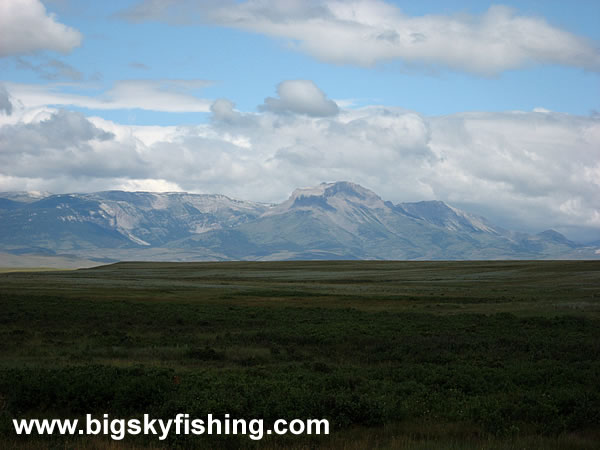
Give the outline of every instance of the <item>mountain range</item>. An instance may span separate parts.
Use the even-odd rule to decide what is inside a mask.
[[[268,204],[237,200],[221,195],[111,191],[92,193],[55,195],[37,192],[0,193],[0,252],[9,255],[79,258],[99,262],[126,260],[155,260],[178,261],[213,260],[362,259],[428,260],[535,259],[600,259],[600,249],[593,245],[578,245],[556,231],[547,230],[535,235],[503,229],[478,216],[468,213],[437,200],[395,204],[384,200],[372,191],[351,182],[335,182],[296,190],[281,204]]]

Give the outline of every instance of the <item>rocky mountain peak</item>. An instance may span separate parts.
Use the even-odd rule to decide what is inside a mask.
[[[298,189],[282,204],[272,205],[237,200],[218,194],[204,194],[107,191],[85,194],[52,195],[32,201],[30,194],[10,193],[0,196],[0,251],[18,254],[47,252],[91,258],[173,260],[239,259],[423,259],[600,258],[595,247],[581,247],[552,230],[533,235],[508,231],[494,225],[482,217],[461,210],[440,201],[428,201],[395,204],[383,200],[372,191],[354,183],[343,181]]]

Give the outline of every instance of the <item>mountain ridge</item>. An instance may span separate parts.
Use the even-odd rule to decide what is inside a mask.
[[[193,194],[182,192],[135,192],[114,190],[80,194],[16,193],[0,193],[0,225],[4,232],[0,237],[0,251],[13,254],[66,254],[88,259],[98,258],[113,260],[229,260],[318,259],[531,259],[565,258],[570,259],[600,258],[597,248],[576,244],[554,230],[546,230],[534,235],[506,230],[481,217],[436,200],[393,204],[384,200],[374,192],[355,183],[342,181],[295,189],[285,202],[270,204],[238,200],[219,194]]]

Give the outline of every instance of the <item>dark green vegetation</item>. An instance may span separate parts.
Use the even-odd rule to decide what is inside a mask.
[[[330,418],[333,436],[317,439],[290,437],[278,440],[269,438],[257,445],[247,438],[186,438],[171,435],[168,446],[236,446],[325,445],[348,448],[390,447],[425,448],[593,448],[599,439],[600,411],[600,262],[302,262],[266,263],[124,263],[77,271],[0,274],[0,430],[5,446],[36,448],[42,445],[95,448],[99,440],[16,438],[9,423],[12,417],[81,417],[87,413],[126,418],[146,414],[168,418],[182,411],[201,418],[209,413],[251,418]],[[157,439],[127,439],[123,445],[161,445]]]

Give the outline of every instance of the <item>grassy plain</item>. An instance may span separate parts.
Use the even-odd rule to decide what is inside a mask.
[[[0,446],[22,448],[221,447],[300,448],[597,448],[600,437],[600,261],[433,262],[338,262],[124,263],[74,271],[0,273]],[[13,417],[81,417],[87,413],[125,418],[148,414],[169,419],[179,412],[201,417],[209,413],[272,420],[280,418],[329,418],[333,433],[327,437],[269,437],[257,444],[246,437],[185,437],[172,435],[166,444],[154,438],[127,439],[119,444],[102,438],[16,438],[10,421]]]

